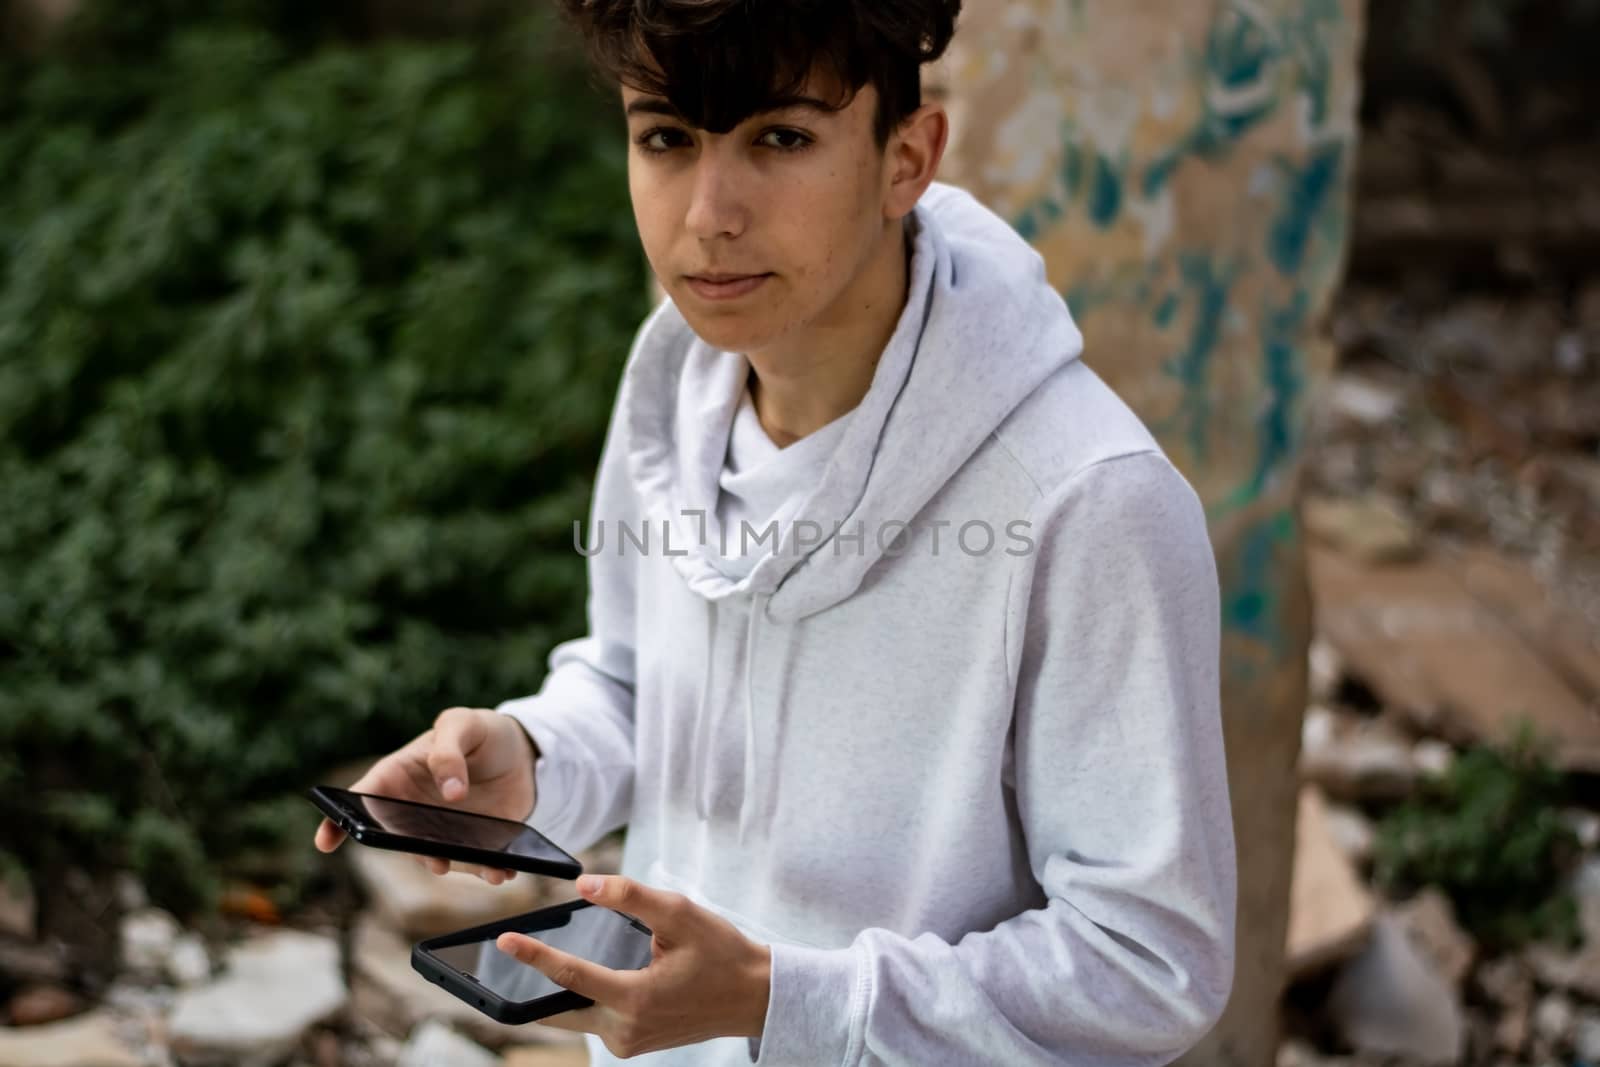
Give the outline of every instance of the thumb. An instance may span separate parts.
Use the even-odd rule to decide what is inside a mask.
[[[650,887],[623,876],[584,875],[577,880],[576,889],[584,899],[637,918],[663,940],[676,937],[691,922],[697,910],[694,904],[683,895]]]
[[[480,719],[467,708],[453,708],[445,711],[436,720],[433,739],[427,759],[429,771],[442,797],[449,802],[460,801],[466,796],[470,782],[466,756],[482,743],[484,730]]]

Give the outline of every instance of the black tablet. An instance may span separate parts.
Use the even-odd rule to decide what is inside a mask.
[[[504,932],[520,932],[578,957],[615,970],[640,970],[652,959],[652,932],[637,919],[587,901],[578,900],[423,941],[412,948],[413,969],[502,1024],[519,1024],[591,1005],[592,1001],[559,986],[532,967],[500,951],[494,942]]]
[[[582,871],[579,861],[531,828],[519,822],[439,806],[317,785],[308,792],[312,802],[355,842],[374,847],[568,879],[575,879]]]

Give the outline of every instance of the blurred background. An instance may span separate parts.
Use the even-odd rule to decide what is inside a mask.
[[[433,877],[369,849],[315,854],[305,785],[347,781],[453,704],[484,706],[537,689],[551,645],[583,629],[584,561],[572,548],[627,346],[649,303],[648,278],[627,199],[623,126],[615,101],[592,86],[578,45],[538,2],[9,0],[0,10],[0,1017],[0,1065],[583,1063],[565,1033],[495,1025],[410,972],[411,941],[559,899],[560,887]],[[1229,733],[1236,799],[1254,775],[1286,774],[1282,840],[1240,818],[1241,847],[1267,851],[1280,876],[1246,874],[1280,919],[1241,909],[1243,926],[1265,922],[1273,952],[1266,995],[1247,982],[1231,1010],[1262,1026],[1203,1062],[1294,1066],[1324,1063],[1600,1064],[1600,135],[1600,0],[1382,0],[1348,40],[1352,162],[1324,178],[1340,222],[1327,230],[1327,310],[1306,322],[1334,357],[1290,389],[1263,362],[1247,373],[1294,399],[1296,552],[1309,585],[1308,641],[1269,644],[1296,664],[1285,750]],[[1064,284],[1098,370],[1096,308],[1103,289]],[[1010,205],[985,194],[1032,238],[1073,204]],[[1211,382],[1211,403],[1257,415],[1253,383]],[[959,48],[945,74],[958,130],[972,121]],[[1211,45],[1256,4],[1202,4]],[[987,152],[952,155],[952,180],[981,176]],[[1167,33],[1157,5],[1134,5],[1140,31]],[[1191,314],[1176,300],[1153,313],[1162,330]],[[615,867],[614,840],[584,858],[594,870]],[[1320,198],[1314,167],[1284,195]],[[1223,149],[1199,147],[1194,167],[1222,166]]]

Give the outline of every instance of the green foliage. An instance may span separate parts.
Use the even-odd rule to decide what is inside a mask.
[[[98,870],[135,865],[159,899],[182,907],[205,901],[215,868],[261,821],[258,807],[338,761],[393,746],[450,704],[488,704],[536,687],[551,644],[582,629],[584,562],[572,548],[622,360],[644,308],[644,276],[626,196],[624,140],[612,103],[592,93],[567,41],[541,20],[487,39],[342,46],[301,5],[165,3],[98,5],[55,55],[0,66],[0,764],[0,814],[7,851],[37,872],[77,859]]]
[[[1445,776],[1418,797],[1395,809],[1380,822],[1374,870],[1380,884],[1392,892],[1404,892],[1431,883],[1450,895],[1461,922],[1488,946],[1509,948],[1539,937],[1571,942],[1576,933],[1576,910],[1571,895],[1559,890],[1561,877],[1579,851],[1576,836],[1560,815],[1565,783],[1525,732],[1503,749],[1482,747],[1464,751]]]

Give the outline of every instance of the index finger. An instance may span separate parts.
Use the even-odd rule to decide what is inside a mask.
[[[324,818],[321,822],[315,834],[314,841],[315,847],[325,853],[334,851],[342,842],[346,835],[331,820]]]
[[[604,1006],[615,1006],[625,998],[631,990],[637,973],[617,971],[578,957],[524,934],[509,932],[500,935],[496,941],[497,949],[532,967],[556,984]]]

